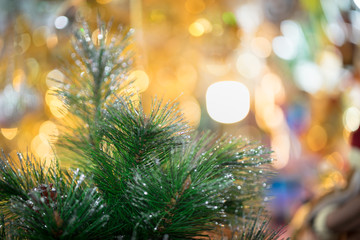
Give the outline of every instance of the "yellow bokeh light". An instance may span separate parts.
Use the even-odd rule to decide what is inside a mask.
[[[18,130],[18,128],[1,128],[1,132],[6,139],[10,140],[14,139],[17,134]]]
[[[202,24],[198,22],[196,22],[192,23],[189,27],[189,29],[188,29],[190,34],[195,37],[199,37],[203,35],[205,32],[205,28]]]
[[[211,118],[218,122],[225,123],[233,123],[238,122],[245,118],[248,114],[250,109],[250,94],[248,88],[243,84],[239,82],[233,81],[224,81],[215,83],[209,86],[206,93],[206,104],[207,110]]]
[[[196,20],[196,22],[201,24],[203,26],[205,34],[206,33],[207,33],[211,32],[213,27],[212,26],[212,25],[209,20],[208,20],[204,18],[198,18],[200,19]]]
[[[50,106],[52,101],[55,100],[56,102],[57,96],[56,98],[55,92],[56,88],[51,88],[47,90],[45,94],[45,101],[48,106]]]
[[[53,142],[57,140],[57,136],[59,135],[59,132],[56,124],[51,121],[46,121],[42,123],[39,130],[39,134],[40,138],[44,141],[48,141]]]
[[[68,112],[67,108],[64,105],[62,101],[56,98],[51,101],[49,107],[52,114],[57,118],[62,118],[66,116]]]
[[[181,101],[179,106],[182,111],[184,115],[185,120],[189,122],[193,127],[197,127],[199,125],[201,116],[201,112],[200,105],[196,99],[192,97],[187,97],[187,98]]]
[[[270,56],[272,49],[270,41],[263,37],[255,37],[251,42],[251,48],[255,55],[261,58],[266,58]]]
[[[56,88],[61,87],[62,83],[63,82],[65,77],[63,73],[59,70],[58,69],[54,69],[47,74],[46,79],[46,83],[49,88],[54,87]]]
[[[54,88],[48,90],[47,91],[45,95],[45,101],[47,105],[48,105],[51,112],[56,118],[62,118],[67,115],[68,111],[63,102],[59,99],[58,99],[56,95],[54,95]]]
[[[325,130],[322,126],[318,125],[314,125],[309,131],[306,137],[306,141],[309,148],[313,151],[319,151],[325,147],[327,143],[327,134]]]
[[[350,108],[346,109],[343,115],[343,123],[345,128],[350,132],[356,131],[359,127],[360,123],[360,113],[359,109],[353,106],[354,107],[348,107]]]
[[[133,85],[139,93],[146,91],[149,85],[149,78],[147,74],[142,70],[135,70],[130,74],[129,78],[134,81]]]
[[[32,152],[36,154],[40,157],[43,158],[51,154],[52,150],[50,143],[47,141],[43,141],[39,135],[36,135],[31,142],[31,148]]]

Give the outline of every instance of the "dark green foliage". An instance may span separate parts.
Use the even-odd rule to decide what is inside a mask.
[[[129,214],[131,229],[135,228],[141,238],[166,234],[175,239],[191,238],[215,227],[214,222],[226,224],[233,222],[232,216],[242,213],[242,207],[247,205],[245,200],[250,194],[255,195],[254,189],[245,187],[239,191],[237,179],[241,181],[245,174],[241,171],[248,166],[266,163],[266,160],[262,159],[262,154],[267,154],[267,150],[260,148],[248,152],[249,143],[233,138],[223,138],[213,143],[213,137],[210,133],[202,136],[196,135],[191,138],[191,143],[183,145],[181,149],[173,150],[167,159],[151,166],[151,170],[146,166],[136,167],[133,174],[133,178],[126,186],[126,200],[129,204],[124,204],[124,208],[133,211],[128,213],[124,212],[118,214]],[[253,186],[262,184],[262,179],[253,175],[248,180],[253,182]],[[239,158],[245,162],[239,162]],[[250,199],[255,200],[254,196]]]
[[[56,162],[53,162],[51,166],[45,167],[43,163],[38,162],[29,156],[24,159],[22,155],[18,153],[19,161],[18,167],[12,163],[14,161],[5,156],[0,159],[0,164],[1,168],[0,175],[2,179],[1,183],[2,203],[2,213],[6,213],[6,218],[3,218],[3,222],[0,234],[2,234],[4,239],[45,239],[99,239],[108,236],[111,230],[104,228],[109,219],[109,215],[104,212],[105,208],[103,201],[96,188],[88,186],[84,174],[79,174],[79,170],[74,171],[73,173],[61,170]]]
[[[60,145],[77,154],[71,156],[90,178],[83,175],[62,170],[56,163],[46,169],[41,163],[34,163],[29,156],[26,161],[20,161],[19,170],[4,156],[0,164],[0,184],[0,195],[3,199],[6,227],[0,229],[0,235],[9,227],[8,236],[19,236],[24,239],[189,239],[212,236],[216,233],[219,226],[233,226],[233,231],[242,239],[273,239],[278,236],[277,232],[267,230],[267,226],[256,223],[252,225],[240,216],[248,216],[248,209],[259,209],[263,207],[263,192],[266,188],[266,178],[271,172],[266,166],[271,160],[269,150],[245,139],[228,136],[218,137],[208,132],[200,133],[191,130],[183,120],[176,103],[165,103],[155,99],[149,113],[145,113],[141,100],[127,90],[132,86],[127,79],[128,69],[131,64],[128,41],[129,30],[108,43],[107,39],[110,35],[110,28],[99,22],[98,45],[92,42],[90,32],[86,24],[75,33],[74,49],[74,66],[66,66],[67,78],[62,89],[56,92],[65,103],[76,125],[61,137]]]

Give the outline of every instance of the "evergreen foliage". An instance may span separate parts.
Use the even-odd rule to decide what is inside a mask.
[[[154,98],[150,113],[145,112],[140,98],[132,91],[128,73],[131,66],[131,44],[129,40],[132,30],[124,30],[111,38],[110,26],[98,21],[99,32],[96,44],[92,41],[90,31],[85,23],[75,32],[73,60],[75,64],[66,64],[67,79],[57,94],[63,100],[77,125],[63,135],[60,142],[61,146],[74,152],[70,157],[76,160],[83,172],[62,170],[56,161],[47,167],[28,156],[24,159],[19,153],[19,167],[4,155],[0,160],[0,184],[1,210],[5,216],[0,231],[0,235],[5,239],[189,239],[213,236],[219,226],[232,226],[233,232],[241,230],[241,234],[232,234],[242,239],[273,239],[279,236],[279,231],[270,230],[256,218],[249,223],[244,216],[253,217],[244,210],[252,208],[257,211],[262,208],[263,192],[266,187],[266,178],[272,173],[266,165],[271,161],[269,150],[245,139],[228,136],[218,137],[209,132],[199,133],[190,129],[183,119],[176,103],[165,103]]]

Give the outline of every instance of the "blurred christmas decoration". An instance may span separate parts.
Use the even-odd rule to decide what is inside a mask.
[[[313,194],[324,192],[344,183],[344,175],[348,169],[347,154],[349,147],[349,136],[359,128],[360,94],[358,45],[360,40],[360,29],[358,25],[360,14],[359,2],[354,0],[332,1],[314,0],[287,1],[283,0],[229,1],[207,0],[166,1],[156,0],[83,0],[49,1],[41,0],[21,1],[1,1],[1,29],[0,47],[3,59],[7,60],[9,49],[16,41],[16,48],[13,52],[25,60],[25,66],[31,66],[32,71],[25,70],[24,63],[16,63],[15,69],[24,69],[26,82],[25,86],[38,91],[43,99],[43,108],[35,114],[25,114],[16,125],[1,129],[0,140],[8,153],[17,147],[24,151],[30,146],[39,157],[50,156],[49,131],[42,130],[51,122],[55,132],[60,130],[58,122],[68,115],[63,104],[52,95],[64,77],[55,64],[57,57],[67,58],[66,49],[71,27],[76,19],[85,18],[91,26],[96,24],[96,15],[99,11],[105,18],[112,17],[115,25],[121,23],[129,24],[136,29],[134,40],[136,45],[135,66],[129,78],[135,79],[134,88],[143,95],[144,111],[149,112],[152,95],[157,95],[169,100],[177,99],[186,119],[196,128],[203,129],[211,128],[237,135],[252,135],[254,139],[268,142],[275,151],[273,165],[286,175],[278,181],[297,180],[300,187],[312,186],[307,196],[293,201],[305,201]],[[239,104],[231,107],[218,108],[215,112],[231,116],[237,111],[247,111],[244,106],[249,106],[248,112],[232,121],[212,119],[214,111],[208,108],[207,90],[222,82],[235,82],[246,87],[250,97],[236,100]],[[211,106],[221,105],[222,96],[210,98],[217,104]],[[97,30],[91,32],[91,39],[96,42]],[[3,92],[8,82],[0,84]],[[309,182],[304,183],[302,175],[306,175]],[[54,143],[58,137],[52,137]],[[286,218],[290,221],[291,213]]]

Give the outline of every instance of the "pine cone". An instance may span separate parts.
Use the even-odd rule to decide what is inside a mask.
[[[34,202],[35,204],[36,205],[41,204],[45,204],[55,209],[56,208],[57,196],[57,190],[54,188],[52,183],[48,184],[50,185],[44,184],[42,184],[37,187],[34,188],[29,194],[31,200],[26,201],[28,202],[29,207],[36,211],[38,210],[34,208]]]

